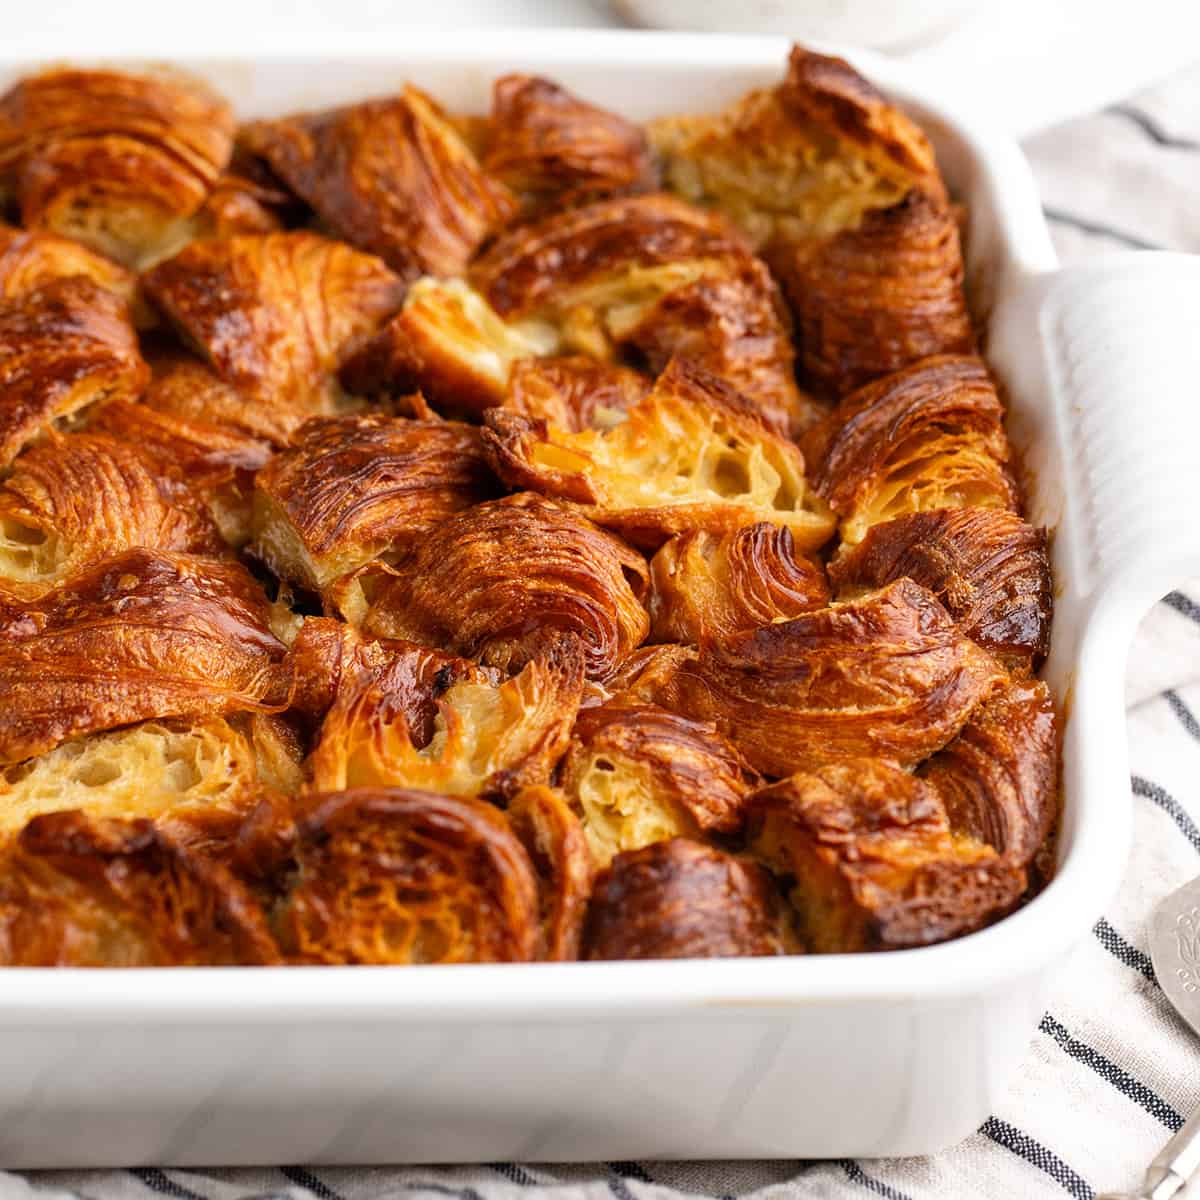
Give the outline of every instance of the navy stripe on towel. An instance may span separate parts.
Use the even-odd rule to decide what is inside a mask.
[[[1000,1146],[1033,1165],[1053,1179],[1076,1200],[1094,1200],[1094,1189],[1058,1156],[1025,1133],[1005,1121],[993,1116],[982,1125],[979,1131]]]

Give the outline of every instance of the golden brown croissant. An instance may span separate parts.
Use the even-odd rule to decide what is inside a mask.
[[[488,408],[504,402],[509,379],[516,365],[527,357],[553,353],[559,342],[558,332],[542,321],[504,321],[482,296],[461,279],[439,280],[424,276],[412,285],[398,314],[350,356],[339,373],[342,385],[356,395],[397,395],[417,388],[445,413],[477,417]]]
[[[1003,409],[984,363],[976,357],[941,356],[927,359],[863,387],[844,399],[823,430],[816,431],[825,442],[823,453],[811,454],[813,485],[841,518],[841,536],[849,544],[860,542],[871,526],[914,512],[953,507],[1017,508],[1017,489],[1007,466],[1009,450],[1003,427]]]
[[[30,819],[45,813],[77,809],[94,818],[148,819],[198,848],[230,839],[270,788],[289,794],[301,786],[299,743],[278,717],[256,714],[236,714],[230,718],[206,717],[188,721],[150,721],[67,741],[30,761],[0,769],[0,837],[15,835]]]
[[[0,184],[13,187],[25,227],[47,229],[69,236],[126,265],[137,266],[168,252],[191,234],[188,220],[200,207],[232,154],[234,125],[230,107],[200,82],[175,73],[144,74],[60,69],[25,78],[0,99]]]
[[[473,153],[435,102],[411,85],[401,95],[321,112],[253,123],[241,132],[245,149],[264,158],[276,175],[317,212],[323,223],[339,237],[385,260],[408,280],[424,274],[459,275],[481,242],[513,216],[518,205],[506,187],[482,171]]]
[[[570,748],[561,770],[561,786],[581,815],[587,840],[596,863],[603,867],[617,854],[676,836],[699,838],[711,833],[730,834],[740,829],[744,800],[757,780],[733,745],[709,722],[690,720],[654,705],[614,701],[580,711],[573,733]]]
[[[20,603],[0,599],[0,692],[6,699],[0,710],[0,763],[17,762],[46,751],[72,737],[152,718],[190,717],[269,709],[285,700],[284,677],[278,665],[285,649],[269,630],[269,607],[258,583],[237,563],[161,551],[133,550],[94,565],[39,601]]]
[[[716,115],[665,117],[650,124],[647,135],[663,162],[667,184],[692,202],[717,206],[735,220],[759,247],[776,235],[790,238],[825,234],[856,225],[865,212],[894,204],[915,188],[942,199],[944,190],[930,143],[920,128],[844,61],[797,47],[792,48],[787,77],[774,89],[753,91]]]
[[[0,964],[11,966],[121,967],[278,964],[281,958],[261,910],[250,892],[223,866],[145,820],[104,820],[75,811],[35,817],[0,858]]]
[[[399,672],[363,672],[343,685],[322,724],[318,741],[308,763],[313,788],[322,792],[372,786],[400,786],[455,795],[510,796],[522,787],[546,783],[565,750],[582,695],[584,663],[582,646],[571,636],[549,646],[546,654],[530,660],[518,674],[504,681],[468,677],[441,687],[446,674],[435,675],[423,699],[436,710],[428,736],[410,724],[409,715],[416,699],[413,676],[404,671],[395,692],[388,690]]]
[[[274,912],[273,923],[285,953],[293,962],[395,965],[447,962],[527,961],[536,956],[540,938],[538,884],[528,857],[500,811],[478,799],[395,789],[364,789],[315,797],[302,821],[289,886]]]
[[[342,593],[340,604],[345,614],[368,634],[435,644],[501,668],[517,670],[563,633],[576,633],[584,642],[588,677],[603,678],[646,637],[650,621],[639,599],[646,589],[646,561],[618,539],[566,508],[527,494],[479,505],[442,522],[407,554],[392,573],[365,574]]]
[[[617,855],[596,880],[585,935],[587,959],[705,958],[743,956],[773,956],[786,952],[777,895],[767,872],[754,863],[740,860],[715,848],[684,838],[676,838]]]
[[[541,916],[542,950],[538,957],[552,961],[572,961],[579,957],[584,923],[593,882],[593,866],[582,826],[561,793],[550,787],[536,786],[522,789],[508,804],[506,812],[510,826],[525,848],[538,878]]]
[[[612,194],[648,189],[656,184],[656,172],[644,134],[634,125],[615,114],[586,103],[552,81],[534,76],[515,74],[499,77],[493,85],[493,102],[486,136],[487,148],[482,160],[484,169],[521,196],[527,209],[570,206]]]
[[[654,641],[703,644],[825,606],[829,601],[829,588],[821,564],[797,553],[791,528],[770,523],[756,523],[730,533],[692,532],[673,537],[654,555],[650,565],[651,589],[648,606],[652,621],[651,636]]]
[[[996,691],[1008,676],[998,662],[961,633],[934,595],[906,578],[877,592],[702,647],[696,660],[679,662],[677,672],[659,688],[659,702],[694,717],[714,721],[758,770],[770,775],[783,775],[845,758],[878,755],[911,765],[945,745],[958,732],[978,703]]]
[[[405,285],[382,261],[310,232],[296,232],[196,241],[142,276],[147,293],[177,327],[184,339],[202,353],[219,376],[242,394],[247,404],[268,414],[283,441],[308,417],[334,414],[343,397],[335,375],[342,358],[355,341],[373,332],[402,302]]]
[[[48,281],[10,301],[0,301],[0,468],[7,467],[25,445],[74,418],[102,399],[137,396],[149,374],[141,357],[127,306],[121,298],[81,275]]]
[[[785,306],[767,269],[750,254],[740,234],[721,218],[663,193],[609,200],[550,215],[502,234],[471,267],[471,282],[506,322],[539,319],[558,328],[564,348],[604,360],[623,347],[641,353],[654,369],[661,369],[676,351],[726,379],[775,424],[785,429],[809,424],[813,415],[796,388]]]
[[[81,433],[58,436],[30,448],[16,460],[10,475],[0,485],[0,596],[34,598],[103,558],[138,547],[214,554],[225,548],[218,531],[187,487],[154,471],[152,462],[136,446],[102,434]]]
[[[917,947],[964,934],[1005,914],[1017,903],[1025,887],[1025,872],[973,836],[951,832],[935,789],[897,767],[879,759],[853,759],[790,777],[753,795],[747,809],[747,839],[752,851],[792,885],[791,898],[798,913],[800,934],[809,949],[820,954]]]
[[[920,775],[938,790],[954,831],[967,834],[993,847],[1006,861],[1027,868],[1046,844],[1057,816],[1058,741],[1054,709],[1046,685],[1038,680],[1014,680],[994,699],[978,708],[955,740],[921,766]]]
[[[833,517],[806,485],[803,456],[792,442],[774,430],[724,382],[691,363],[675,359],[644,398],[632,405],[616,423],[572,433],[500,408],[488,411],[483,436],[497,472],[508,484],[584,505],[586,514],[597,523],[617,529],[632,542],[653,548],[675,533],[698,529],[721,533],[763,520],[788,527],[800,548],[813,549],[827,540],[833,530]]]
[[[560,357],[521,359],[514,363],[500,407],[570,433],[603,428],[620,420],[620,416],[646,397],[652,382],[641,372],[614,364],[598,362],[579,355]]]
[[[795,319],[801,377],[818,391],[841,397],[865,383],[932,355],[974,352],[975,339],[963,289],[963,264],[957,222],[948,205],[915,190],[894,206],[867,213],[860,224],[835,234],[776,244],[768,253],[770,264],[781,281]]]
[[[989,508],[946,508],[912,513],[872,527],[858,545],[844,548],[829,564],[830,578],[841,593],[877,587],[906,576],[934,591],[965,633],[1006,661],[1037,665],[1048,650],[1052,604],[1051,578],[1044,531],[1031,527],[1015,513]]]
[[[0,224],[0,298],[7,300],[15,299],[56,279],[72,276],[85,276],[98,286],[114,293],[132,307],[137,293],[136,276],[124,267],[71,239],[40,231],[25,231]]]
[[[315,590],[386,551],[394,554],[452,514],[497,495],[500,490],[488,466],[478,429],[457,422],[405,420],[376,413],[309,421],[297,431],[291,448],[275,456],[255,477],[252,550],[277,575]]]
[[[244,145],[235,144],[233,155],[227,167],[217,179],[204,203],[192,222],[193,236],[225,238],[242,234],[263,234],[281,231],[291,224],[303,224],[304,208],[260,159],[254,156]]]

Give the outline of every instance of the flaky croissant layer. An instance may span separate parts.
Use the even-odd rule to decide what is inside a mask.
[[[236,123],[231,107],[204,84],[175,71],[50,68],[0,94],[0,965],[393,965],[749,956],[901,950],[975,932],[1019,906],[1052,875],[1058,811],[1058,715],[1037,670],[1050,650],[1050,534],[1026,521],[999,383],[987,368],[963,287],[964,210],[949,195],[924,131],[843,61],[794,47],[781,80],[718,110],[637,123],[533,74],[496,79],[486,115],[453,113],[413,85],[321,110]]]

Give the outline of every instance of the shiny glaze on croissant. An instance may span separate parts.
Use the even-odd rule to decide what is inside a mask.
[[[626,409],[621,420],[573,433],[499,408],[488,411],[483,435],[497,473],[509,484],[581,504],[591,520],[620,532],[630,541],[653,548],[674,534],[697,529],[720,533],[763,520],[786,526],[802,548],[812,549],[826,541],[834,528],[828,509],[806,486],[803,456],[793,443],[775,431],[723,381],[687,361],[674,360],[646,396]]]
[[[72,737],[152,718],[198,716],[267,709],[284,701],[283,678],[278,665],[285,649],[270,631],[267,601],[257,583],[241,565],[196,556],[138,549],[100,562],[32,604],[0,599],[0,691],[6,698],[0,713],[0,763],[14,763],[46,751]]]
[[[500,407],[506,410],[570,433],[602,428],[619,420],[621,416],[645,398],[652,386],[647,376],[636,370],[575,356],[521,359],[514,363]]]
[[[186,486],[155,471],[153,461],[131,444],[102,434],[81,433],[57,437],[32,447],[16,460],[11,474],[0,485],[0,596],[35,598],[102,559],[138,547],[214,554],[225,548],[216,528]]]
[[[924,945],[966,933],[1006,914],[1019,900],[1025,888],[1025,872],[973,836],[952,832],[936,791],[928,784],[880,759],[856,759],[790,777],[761,791],[750,799],[747,814],[749,848],[780,876],[792,881],[791,899],[797,911],[800,936],[809,949],[818,953],[857,952]]]
[[[396,683],[396,672],[365,672],[343,685],[324,719],[317,744],[307,764],[313,787],[322,792],[369,786],[401,786],[456,795],[508,796],[525,786],[549,783],[552,770],[565,750],[584,687],[584,655],[578,640],[566,637],[505,681],[469,677],[446,684],[446,673],[434,676],[424,699],[436,712],[427,731],[408,719],[413,703],[411,676],[405,671],[395,692],[387,685]]]
[[[482,165],[486,171],[520,195],[528,209],[571,206],[606,195],[651,188],[656,181],[656,172],[644,134],[638,127],[615,114],[586,103],[552,81],[535,76],[512,74],[496,79]]]
[[[253,895],[229,870],[148,821],[93,818],[79,812],[62,812],[36,817],[0,855],[0,966],[127,966],[270,965],[280,963],[279,952]]]
[[[472,152],[434,100],[410,85],[401,95],[322,112],[254,123],[242,131],[245,147],[266,159],[274,173],[315,210],[327,227],[348,242],[384,259],[407,280],[425,274],[459,275],[482,240],[515,214],[516,202],[505,186],[482,171]]]
[[[648,606],[652,623],[651,637],[653,641],[703,644],[825,606],[829,601],[829,586],[820,563],[798,554],[790,527],[760,522],[728,533],[696,531],[675,536],[654,555],[650,565],[651,590]]]
[[[137,74],[113,71],[60,69],[25,78],[0,99],[0,184],[13,187],[24,226],[65,234],[127,265],[138,266],[162,254],[191,233],[186,221],[199,209],[230,157],[233,145],[233,117],[228,105],[198,81],[177,73]]]
[[[948,508],[912,513],[872,527],[859,545],[844,548],[829,564],[830,578],[839,591],[878,587],[905,576],[935,592],[967,636],[1013,664],[1038,665],[1048,650],[1053,597],[1045,534],[1024,522],[1017,514],[995,508]]]
[[[650,123],[649,139],[663,162],[664,176],[670,187],[693,202],[715,205],[735,220],[758,247],[776,237],[792,238],[833,232],[857,224],[865,212],[894,204],[915,188],[939,198],[945,194],[930,143],[920,128],[845,62],[798,47],[792,48],[787,76],[776,88],[749,92],[723,112],[705,116],[671,116]]]
[[[53,280],[73,276],[84,276],[100,287],[113,292],[132,307],[137,293],[136,276],[124,267],[69,238],[41,231],[26,231],[0,224],[0,299],[14,299]]]
[[[124,300],[81,275],[52,280],[0,305],[0,468],[7,467],[24,446],[104,399],[137,396],[149,377]]]
[[[1003,409],[983,361],[971,356],[944,356],[927,359],[868,385],[846,397],[820,433],[824,452],[813,455],[813,485],[840,517],[844,541],[857,544],[871,526],[910,513],[950,507],[1017,508],[1017,489],[1007,466],[1009,449],[1003,426]]]
[[[772,956],[785,953],[775,890],[767,872],[753,862],[743,861],[715,848],[684,838],[676,838],[619,854],[596,881],[585,936],[585,957],[595,960]]]
[[[958,732],[978,704],[997,690],[1007,676],[1000,664],[961,633],[930,591],[903,579],[861,599],[822,609],[704,646],[694,662],[684,661],[665,686],[661,703],[695,717],[714,721],[758,770],[770,775],[782,775],[850,757],[881,755],[911,765],[943,746]]]
[[[522,789],[509,801],[506,811],[509,824],[525,848],[538,878],[541,917],[542,947],[539,957],[551,961],[573,961],[579,957],[585,919],[593,881],[593,864],[582,825],[561,793],[550,787],[535,786]]]
[[[497,239],[472,266],[470,280],[505,321],[536,318],[557,326],[564,348],[603,359],[626,347],[638,352],[658,371],[677,352],[727,380],[781,429],[803,427],[813,418],[795,384],[785,305],[766,267],[751,255],[739,234],[717,214],[703,211],[667,194],[655,194],[602,201],[518,226]]]
[[[538,883],[527,854],[500,811],[481,800],[397,789],[364,789],[315,797],[301,819],[290,883],[273,912],[273,928],[289,960],[304,963],[383,964],[526,961],[535,957],[541,940]]]
[[[867,213],[860,224],[827,237],[817,237],[776,245],[769,253],[770,263],[781,281],[795,319],[801,377],[815,389],[834,396],[844,395],[865,383],[933,355],[971,353],[976,345],[962,284],[964,270],[957,223],[950,206],[915,190],[896,205]]]
[[[561,772],[561,787],[581,814],[585,834],[596,864],[605,866],[615,854],[678,836],[699,837],[709,834],[730,834],[740,829],[743,804],[756,779],[734,746],[709,722],[691,720],[654,705],[617,700],[580,711]]]
[[[639,599],[646,587],[646,561],[622,542],[566,508],[524,493],[476,506],[443,522],[396,564],[395,573],[364,577],[371,592],[364,608],[352,590],[343,600],[343,611],[367,633],[442,645],[452,652],[480,658],[486,664],[513,670],[522,666],[563,633],[576,633],[584,644],[588,676],[602,679],[647,636],[650,621]]]
[[[334,414],[343,397],[335,373],[352,342],[371,333],[402,303],[405,284],[380,260],[313,233],[297,232],[196,241],[143,275],[144,288],[187,341],[202,353],[217,374],[270,420],[273,437],[284,442],[307,417]]]
[[[487,464],[478,429],[454,422],[405,420],[375,413],[311,420],[298,430],[290,448],[275,456],[255,477],[252,551],[279,576],[317,590],[387,550],[395,553],[449,516],[498,494],[499,488]]]
[[[1046,844],[1057,818],[1058,737],[1054,710],[1046,684],[1036,680],[1012,680],[1000,694],[977,709],[956,739],[921,766],[920,775],[938,790],[954,830],[971,835],[993,847],[1005,860],[1023,868],[1031,865]]]

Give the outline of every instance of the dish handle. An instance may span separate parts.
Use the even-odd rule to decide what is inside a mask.
[[[1068,513],[1073,536],[1056,566],[1072,573],[1074,590],[1098,606],[1116,605],[1134,621],[1159,597],[1200,574],[1200,257],[1173,253],[1129,253],[1022,281],[1021,319],[1012,328],[995,330],[1008,363],[1026,361],[1018,376],[1034,372],[1041,378],[1025,381],[1049,390],[1052,403],[1026,413],[1014,402],[1015,439],[1029,468],[1042,475],[1038,489],[1049,508],[1034,517],[1053,527]]]

